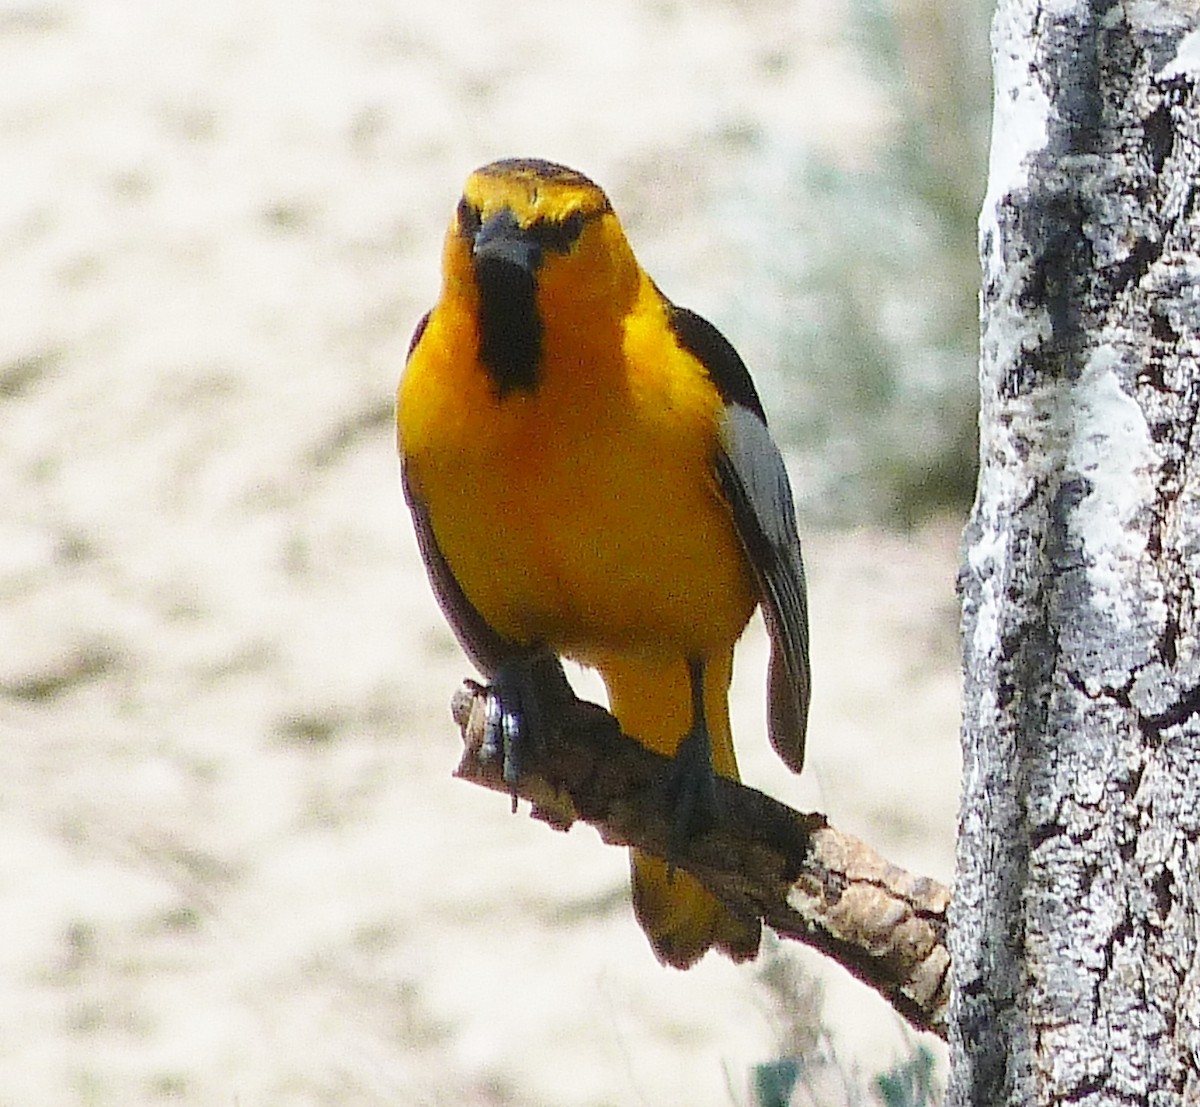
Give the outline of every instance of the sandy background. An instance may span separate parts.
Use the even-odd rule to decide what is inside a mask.
[[[644,261],[668,293],[723,325],[752,366],[772,353],[736,326],[730,289],[747,285],[706,200],[752,172],[768,139],[857,151],[879,125],[877,107],[819,3],[536,0],[334,4],[311,0],[83,0],[77,3],[0,0],[0,862],[0,1105],[571,1104],[745,1104],[748,1066],[776,1055],[776,1024],[754,970],[710,958],[686,975],[658,967],[628,910],[625,857],[584,827],[563,836],[508,812],[504,799],[450,779],[459,748],[446,704],[467,667],[431,601],[395,481],[390,400],[412,327],[436,294],[439,240],[467,171],[496,155],[541,155],[574,164],[606,185]],[[949,879],[957,791],[956,523],[908,535],[806,533],[816,688],[807,773],[791,778],[763,739],[763,638],[756,623],[740,659],[734,711],[748,781],[798,806],[817,805],[904,866]],[[844,1060],[873,1073],[907,1050],[910,1039],[884,1005],[832,967],[825,1012]]]

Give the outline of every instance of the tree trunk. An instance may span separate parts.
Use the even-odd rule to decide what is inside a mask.
[[[1200,436],[1193,436],[1200,399],[1200,214],[1193,210],[1200,173],[1200,36],[1194,3],[1000,0],[993,29],[996,103],[989,187],[982,214],[981,472],[962,576],[965,657],[964,776],[957,877],[952,911],[951,1104],[1171,1104],[1200,1102],[1200,656],[1194,583],[1200,576]]]

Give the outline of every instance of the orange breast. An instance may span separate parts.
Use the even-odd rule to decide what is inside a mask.
[[[587,663],[611,652],[656,656],[702,653],[731,644],[741,632],[755,603],[750,573],[711,468],[721,401],[700,368],[672,344],[664,327],[630,325],[600,366],[594,356],[583,369],[549,351],[539,389],[498,399],[482,369],[461,359],[464,320],[436,313],[401,382],[398,411],[401,446],[408,470],[428,508],[439,543],[466,594],[497,631],[519,640],[544,642]]]

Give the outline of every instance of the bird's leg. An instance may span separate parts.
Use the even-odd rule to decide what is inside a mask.
[[[700,658],[692,657],[687,660],[692,699],[692,725],[677,747],[667,782],[667,792],[672,811],[668,862],[672,865],[690,839],[716,825],[718,818],[715,775],[712,765],[712,754],[704,701],[704,663]]]
[[[516,787],[527,755],[543,750],[556,732],[563,709],[575,697],[558,658],[546,650],[516,656],[502,664],[487,687],[487,695],[484,734],[479,753],[480,760],[486,763],[502,758],[503,778],[509,786],[513,811],[517,805]]]

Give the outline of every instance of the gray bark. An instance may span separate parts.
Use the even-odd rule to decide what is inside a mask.
[[[950,943],[954,976],[950,1018],[951,1104],[1169,1104],[1200,1102],[1200,656],[1194,583],[1200,574],[1200,436],[1193,435],[1200,401],[1200,212],[1195,211],[1200,173],[1200,43],[1196,5],[1149,0],[1000,0],[993,29],[996,105],[989,187],[982,214],[981,474],[962,572],[965,653],[964,784]]]

